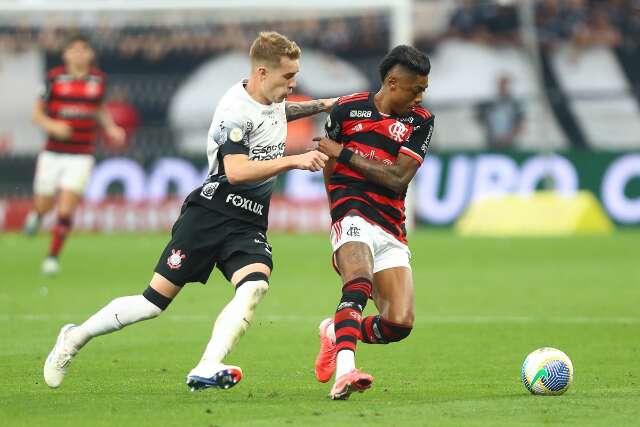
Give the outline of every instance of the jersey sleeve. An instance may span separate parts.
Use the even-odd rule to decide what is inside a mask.
[[[230,118],[219,121],[218,126],[213,130],[213,141],[219,145],[219,151],[222,157],[231,154],[240,154],[249,155],[250,135],[253,128],[252,122],[248,120],[243,120],[236,118]]]
[[[421,166],[428,151],[434,128],[434,117],[431,118],[420,124],[415,127],[410,136],[400,148],[400,153],[413,157]]]
[[[325,130],[327,137],[337,142],[342,143],[342,107],[337,102],[329,113],[325,122]]]

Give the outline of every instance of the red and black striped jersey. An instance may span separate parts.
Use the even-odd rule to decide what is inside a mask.
[[[49,134],[45,148],[49,151],[77,154],[89,154],[94,152],[98,129],[97,113],[103,101],[105,93],[105,74],[96,68],[92,68],[87,76],[80,78],[76,78],[69,73],[63,65],[49,71],[42,100],[45,102],[46,112],[50,118],[63,121],[69,124],[73,130],[71,137],[66,140],[58,139]]]
[[[326,121],[325,127],[328,137],[340,143],[362,157],[390,165],[394,163],[400,154],[408,155],[421,165],[427,152],[434,126],[434,114],[421,107],[414,107],[409,114],[401,116],[392,115],[388,116],[378,112],[374,102],[374,92],[363,92],[339,98]],[[336,167],[330,177],[328,185],[330,196],[332,223],[336,222],[351,212],[355,212],[393,235],[401,242],[406,243],[405,212],[405,192],[398,194],[389,189],[369,181],[361,174],[342,163],[336,163]]]

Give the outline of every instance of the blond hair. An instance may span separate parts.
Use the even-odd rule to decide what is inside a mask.
[[[295,42],[290,40],[285,36],[276,32],[260,32],[258,36],[251,45],[250,52],[250,56],[253,66],[260,64],[265,64],[275,66],[279,64],[282,57],[287,57],[293,60],[300,58],[301,50]]]

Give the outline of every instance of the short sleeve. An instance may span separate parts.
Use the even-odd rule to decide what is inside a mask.
[[[252,121],[244,121],[236,119],[227,119],[220,121],[216,128],[214,128],[212,136],[215,143],[219,145],[219,151],[223,157],[230,154],[242,154],[249,155],[250,138],[250,134],[253,129]]]
[[[414,128],[411,135],[400,148],[400,152],[413,158],[414,158],[421,166],[428,151],[434,128],[434,119],[432,116],[430,119],[419,125]]]

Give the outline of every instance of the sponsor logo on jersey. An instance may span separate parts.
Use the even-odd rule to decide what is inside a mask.
[[[372,111],[366,110],[351,110],[350,113],[350,118],[370,118],[372,115]]]
[[[172,254],[167,258],[167,264],[169,268],[173,270],[178,269],[180,269],[182,265],[182,260],[186,258],[186,255],[182,254],[180,249],[177,250],[173,249],[171,250]]]
[[[201,196],[209,200],[211,200],[213,197],[220,184],[219,182],[212,182],[205,184],[202,188],[200,195]]]
[[[248,211],[255,214],[262,216],[263,212],[264,205],[261,204],[246,198],[242,196],[231,193],[228,193],[225,203]]]
[[[276,145],[258,146],[251,148],[250,152],[251,156],[250,155],[251,160],[259,160],[259,161],[276,159],[282,157],[284,154],[286,143],[282,142],[282,143]]]
[[[434,128],[434,126],[430,126],[429,129],[428,133],[423,144],[421,148],[424,154],[425,153],[427,152],[427,149],[430,143]]]
[[[407,132],[408,128],[402,123],[398,121],[396,121],[390,125],[388,129],[390,135],[395,141],[399,142],[403,142],[405,135]]]

